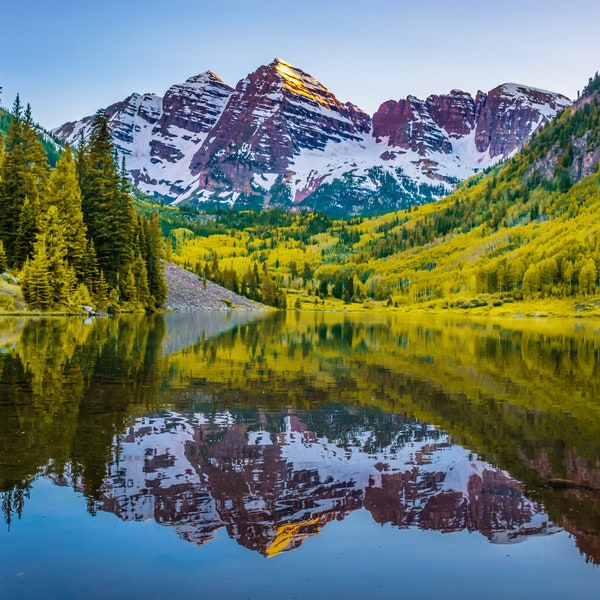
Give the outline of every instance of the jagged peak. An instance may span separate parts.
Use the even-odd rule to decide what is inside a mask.
[[[555,99],[557,104],[566,106],[571,103],[570,99],[558,93],[540,88],[538,88],[528,85],[511,82],[508,82],[501,84],[488,92],[488,95],[497,90],[509,95],[514,96],[522,95],[528,97],[535,96],[537,95]]]
[[[465,97],[472,98],[472,95],[468,92],[464,91],[460,89],[455,88],[453,89],[452,89],[448,95],[450,96],[459,97]]]
[[[217,75],[211,70],[206,71],[201,73],[190,77],[184,82],[187,84],[201,84],[212,83],[216,82],[225,86],[232,87],[227,84]]]

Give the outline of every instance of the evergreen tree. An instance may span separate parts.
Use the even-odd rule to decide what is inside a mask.
[[[93,241],[88,239],[86,247],[86,252],[84,256],[82,281],[87,287],[95,299],[96,292],[100,283],[99,283],[102,278],[102,285],[106,287],[107,285],[102,273],[99,269],[94,246]],[[108,295],[108,290],[104,290]],[[104,297],[102,293],[100,297]]]
[[[94,283],[92,290],[92,299],[97,310],[102,311],[106,311],[108,307],[109,295],[110,291],[105,279],[103,272],[100,272],[98,278]]]
[[[145,241],[146,245],[144,258],[146,262],[149,290],[154,300],[154,307],[159,308],[163,305],[167,298],[167,287],[165,279],[164,262],[164,243],[161,235],[160,220],[158,213],[153,213],[148,220],[144,219],[145,235]]]
[[[76,278],[74,272],[66,260],[67,248],[65,240],[63,227],[56,206],[51,206],[41,219],[39,230],[34,246],[32,258],[27,260],[21,274],[21,282],[24,298],[30,308],[43,310],[65,307],[70,303],[72,292],[76,284]]]
[[[77,165],[80,178],[83,214],[90,237],[94,243],[99,269],[102,270],[109,286],[117,291],[119,297],[120,281],[129,276],[134,257],[133,250],[133,242],[135,215],[132,198],[129,192],[129,186],[125,183],[118,170],[105,111],[99,111],[94,118],[89,142],[83,145]]]
[[[21,284],[24,299],[30,309],[37,310],[47,310],[51,308],[53,304],[53,291],[49,276],[50,267],[49,250],[45,240],[36,246],[35,254],[32,260],[27,260],[23,268],[21,276]]]
[[[1,240],[0,243],[0,271],[5,272],[8,268],[8,263],[6,253],[4,249],[4,245]]]
[[[38,199],[34,198],[25,197],[20,215],[14,250],[14,263],[16,267],[22,266],[31,255],[33,248],[34,242],[37,232],[38,220],[41,215],[40,204]]]
[[[85,264],[88,244],[86,237],[87,230],[83,218],[81,192],[79,186],[76,167],[71,148],[67,145],[58,162],[55,169],[51,172],[48,183],[47,198],[47,203],[58,208],[59,217],[62,223],[67,250],[66,258],[75,271],[79,280],[85,281],[86,269]],[[85,282],[89,288],[90,281]]]
[[[20,267],[31,252],[34,232],[31,228],[31,224],[36,222],[42,208],[42,201],[49,169],[46,155],[34,129],[29,105],[24,113],[18,95],[14,104],[9,127],[5,139],[5,154],[0,173],[0,240],[4,243],[9,263]],[[23,224],[20,217],[27,197],[29,201],[29,212]],[[19,256],[16,258],[17,246],[17,239],[19,244]]]
[[[152,298],[149,288],[148,281],[148,275],[145,262],[140,252],[135,259],[132,271],[136,293],[136,303],[141,307],[147,310],[152,310],[155,306],[154,298]]]

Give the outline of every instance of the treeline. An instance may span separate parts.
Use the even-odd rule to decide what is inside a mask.
[[[267,270],[265,262],[260,270],[256,262],[240,277],[234,268],[221,268],[216,255],[211,262],[197,263],[194,269],[204,282],[208,279],[238,294],[273,307],[285,309],[287,305],[286,293],[277,285]]]
[[[17,96],[0,151],[0,270],[18,272],[25,302],[31,310],[71,311],[88,304],[97,310],[154,310],[163,305],[167,294],[163,264],[163,244],[159,215],[139,216],[135,213],[133,198],[124,166],[119,167],[104,111],[96,113],[89,139],[82,138],[75,157],[70,147],[65,148],[54,169],[50,169],[47,155],[35,131],[29,106],[24,110]]]

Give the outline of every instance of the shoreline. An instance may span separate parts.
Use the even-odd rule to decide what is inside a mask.
[[[367,299],[359,302],[345,303],[339,299],[331,297],[322,298],[300,294],[295,290],[287,290],[288,300],[288,311],[387,314],[402,314],[522,319],[551,319],[555,318],[579,320],[600,319],[600,297],[561,299],[551,298],[531,300],[501,301],[496,297],[456,298],[418,303],[389,305],[388,301]],[[168,289],[167,299],[162,308],[154,313],[206,311],[224,312],[247,311],[265,312],[279,310],[244,297],[208,280],[203,281],[198,275],[172,263],[165,263],[165,279]],[[1,317],[84,317],[110,316],[114,314],[144,314],[143,310],[126,310],[109,313],[91,313],[87,311],[43,311],[12,310],[0,313]],[[12,284],[11,296],[15,297],[16,290]]]

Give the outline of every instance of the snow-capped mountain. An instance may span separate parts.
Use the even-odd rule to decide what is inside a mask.
[[[372,117],[351,103],[343,103],[310,75],[278,58],[248,75],[233,90],[210,71],[171,87],[163,97],[136,94],[106,109],[117,149],[124,155],[134,182],[143,192],[173,202],[207,202],[250,207],[281,206],[289,209],[307,207],[334,214],[371,213],[387,211],[436,199],[448,193],[454,184],[512,154],[527,141],[534,132],[571,102],[558,94],[516,84],[504,84],[474,97],[459,90],[421,100],[415,97],[384,102]],[[88,134],[92,116],[61,126],[53,132],[61,139],[76,145],[81,133]]]

